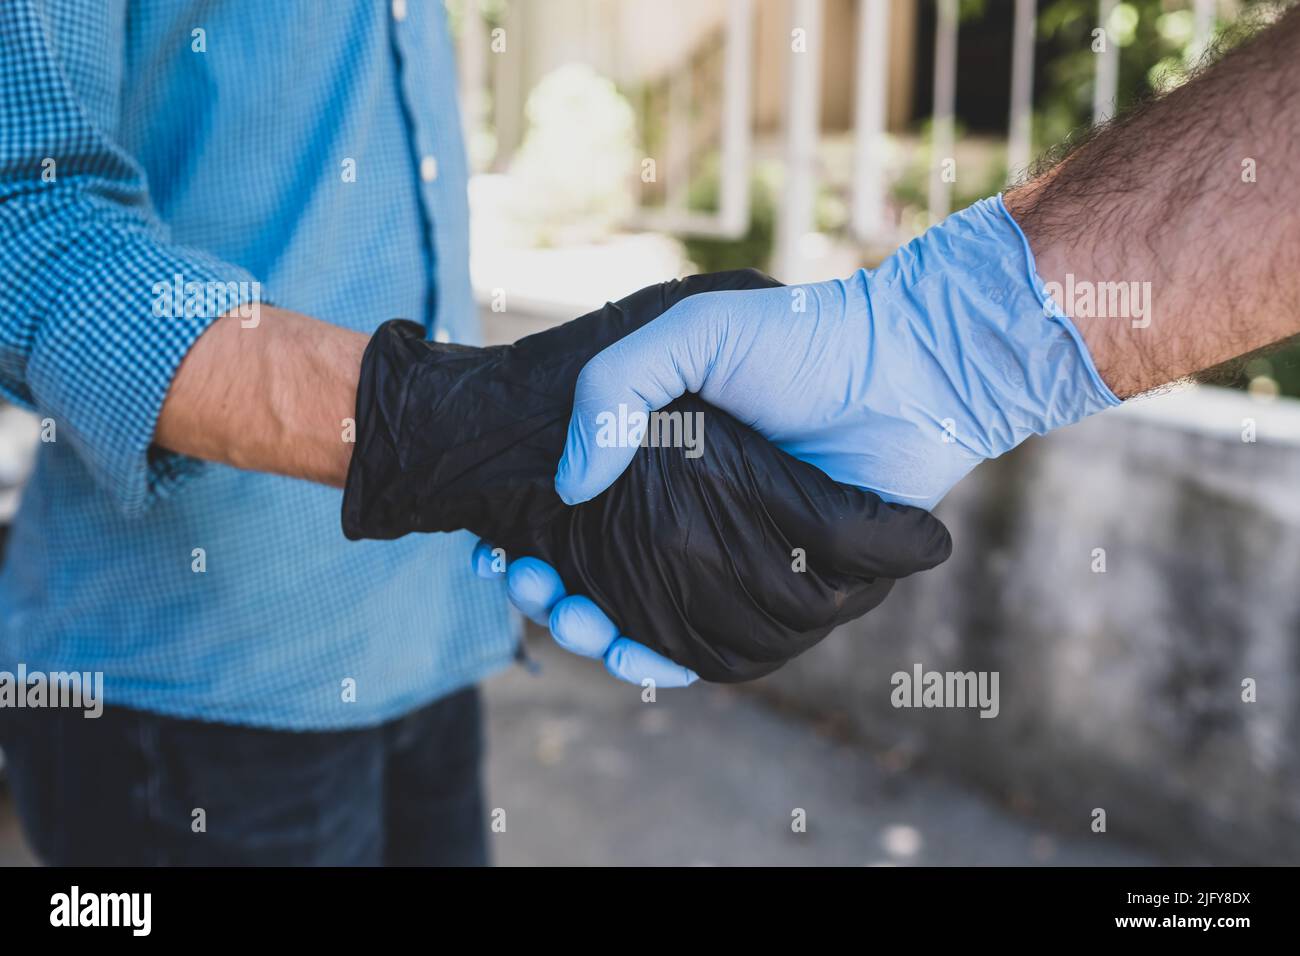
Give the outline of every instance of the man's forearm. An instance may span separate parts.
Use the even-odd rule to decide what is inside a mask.
[[[235,314],[219,318],[195,343],[181,365],[162,409],[155,433],[156,444],[169,450],[242,468],[291,476],[342,487],[353,447],[345,421],[353,417],[360,364],[367,336],[289,311],[262,306],[258,326],[246,329]]]
[[[1005,194],[1005,204],[1027,235],[1041,277],[1057,289],[1085,290],[1094,299],[1058,302],[1075,321],[1103,378],[1118,396],[1127,398],[1300,333],[1300,210],[1294,200],[1295,183],[1300,179],[1300,10],[1295,10],[1194,80],[1102,131],[1047,173]],[[1108,283],[1124,283],[1137,295],[1149,289],[1146,316],[1110,315],[1096,304],[1117,287]]]

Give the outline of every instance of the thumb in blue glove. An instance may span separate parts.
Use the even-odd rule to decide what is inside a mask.
[[[689,391],[729,413],[793,455],[815,465],[838,481],[872,490],[886,500],[930,509],[980,461],[999,456],[1029,437],[1071,423],[1119,402],[1099,376],[1079,332],[1046,292],[1023,234],[997,195],[955,214],[897,251],[875,271],[861,270],[848,279],[801,286],[703,293],[683,300],[651,322],[598,353],[579,374],[564,453],[556,474],[556,491],[570,505],[595,497],[621,474],[636,451],[608,436],[612,422],[656,410]]]

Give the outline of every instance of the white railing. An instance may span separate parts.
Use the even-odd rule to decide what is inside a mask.
[[[851,227],[856,238],[863,243],[879,240],[884,228],[887,184],[884,176],[886,124],[888,53],[888,0],[862,0],[859,7],[857,42],[858,55],[855,82],[855,132]]]
[[[786,102],[784,129],[784,150],[785,164],[777,216],[774,264],[797,262],[804,258],[801,248],[804,238],[814,231],[817,182],[817,152],[820,135],[821,74],[823,37],[822,0],[791,0],[790,56],[787,67]],[[803,32],[796,40],[795,30]]]
[[[930,187],[928,197],[929,220],[932,224],[946,217],[951,210],[951,187],[953,180],[948,177],[950,163],[955,165],[954,149],[955,141],[955,108],[957,61],[958,3],[954,0],[937,0],[937,20],[936,27],[931,140]]]
[[[1100,29],[1105,31],[1105,38],[1100,48],[1096,50],[1096,69],[1093,93],[1093,124],[1100,124],[1109,118],[1113,113],[1118,86],[1119,48],[1110,34],[1110,25],[1118,0],[1099,0],[1098,24]]]
[[[643,228],[686,235],[739,239],[749,230],[752,133],[750,118],[753,83],[754,0],[728,0],[724,45],[718,210],[713,214],[687,209],[686,176],[675,179],[682,187],[670,189],[667,206],[660,209],[642,209],[635,224]],[[689,151],[686,117],[689,108],[690,70],[682,70],[673,77],[670,96],[669,149]]]
[[[1012,69],[1007,156],[1008,180],[1012,180],[1023,172],[1031,162],[1033,73],[1036,25],[1036,0],[1015,0],[1012,49]]]
[[[755,0],[726,0],[719,136],[719,199],[716,213],[688,209],[684,175],[667,189],[664,206],[640,209],[634,223],[637,227],[683,235],[737,238],[749,229],[753,141],[751,122],[754,81]],[[782,130],[783,186],[778,197],[774,272],[791,276],[802,275],[807,236],[814,231],[819,157],[824,0],[789,0],[789,30],[800,32],[797,51],[792,43],[786,65],[785,112]],[[858,0],[854,97],[854,137],[849,209],[851,235],[860,243],[886,247],[907,238],[888,217],[887,115],[890,0]],[[936,17],[927,204],[928,219],[934,223],[951,212],[955,163],[959,0],[921,0],[935,4]],[[1023,174],[1032,160],[1034,61],[1037,20],[1036,0],[1014,0],[1006,169],[1008,182]],[[1094,32],[1093,122],[1105,122],[1114,113],[1119,77],[1119,47],[1111,27],[1118,0],[1097,0],[1097,30],[1104,31],[1104,43]],[[460,34],[462,93],[467,126],[478,121],[484,109],[483,85],[502,74],[486,67],[486,36],[480,19],[468,16]],[[693,88],[689,68],[669,78],[666,160],[677,171],[689,163]],[[1202,52],[1211,38],[1220,0],[1187,0],[1194,17],[1194,52]],[[505,94],[517,101],[519,92],[497,91],[498,114]],[[463,0],[465,14],[476,9],[475,0]],[[507,17],[520,0],[506,0]]]

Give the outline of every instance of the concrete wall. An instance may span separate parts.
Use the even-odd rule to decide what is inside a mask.
[[[884,605],[758,685],[763,693],[809,713],[830,717],[874,742],[887,744],[900,763],[917,761],[978,783],[1016,806],[1088,835],[1094,808],[1106,809],[1108,833],[1144,841],[1185,862],[1300,863],[1300,751],[1295,740],[1300,697],[1300,402],[1259,403],[1243,394],[1210,388],[1140,401],[1036,441],[976,470],[937,510],[955,537],[954,556],[940,569],[900,583]],[[1001,714],[982,720],[975,711],[894,709],[890,676],[919,662],[928,670],[998,670]],[[1257,702],[1242,701],[1244,678],[1257,681]],[[1105,571],[1096,571],[1096,549],[1104,549]]]

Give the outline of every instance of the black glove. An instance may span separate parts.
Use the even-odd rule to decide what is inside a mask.
[[[380,326],[365,351],[357,396],[357,439],[343,499],[343,531],[350,538],[394,538],[409,533],[468,529],[517,557],[532,555],[555,566],[569,592],[589,596],[625,634],[712,681],[736,682],[763,676],[882,601],[896,579],[946,560],[952,545],[945,527],[924,510],[882,502],[874,493],[837,483],[816,468],[784,453],[745,425],[689,394],[663,411],[703,420],[702,455],[690,458],[685,447],[641,447],[627,471],[604,493],[578,506],[566,506],[554,491],[554,471],[564,446],[577,374],[592,356],[688,296],[699,292],[780,285],[761,273],[746,269],[654,285],[565,325],[523,339],[513,345],[482,348],[426,341],[421,326],[397,319]]]

